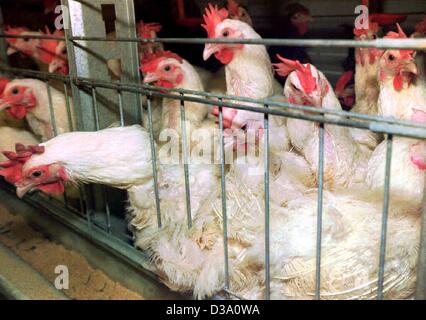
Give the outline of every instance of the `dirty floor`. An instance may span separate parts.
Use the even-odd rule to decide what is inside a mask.
[[[0,242],[13,251],[40,273],[50,282],[53,284],[58,274],[55,274],[55,268],[59,265],[64,265],[68,267],[70,280],[69,289],[63,292],[72,299],[85,300],[141,300],[144,298],[137,293],[131,291],[109,278],[100,270],[92,268],[85,258],[77,252],[68,250],[63,246],[52,241],[28,225],[22,217],[13,215],[4,207],[0,203]]]

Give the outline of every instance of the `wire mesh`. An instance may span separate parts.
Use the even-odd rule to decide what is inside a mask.
[[[270,186],[270,161],[269,157],[270,131],[270,115],[319,122],[318,187],[316,246],[315,299],[321,299],[321,256],[324,174],[324,139],[325,125],[336,125],[373,131],[379,133],[387,134],[386,145],[387,149],[386,158],[382,222],[380,248],[380,258],[378,272],[377,299],[383,299],[383,289],[385,269],[385,260],[391,172],[392,144],[394,135],[419,139],[426,139],[426,126],[410,122],[342,111],[327,110],[264,99],[255,99],[210,93],[202,91],[155,87],[143,84],[105,81],[79,76],[76,71],[75,45],[81,47],[82,43],[110,41],[103,37],[92,37],[72,36],[72,30],[66,30],[65,37],[45,36],[29,36],[36,39],[51,39],[62,40],[66,42],[70,64],[70,76],[63,76],[35,71],[12,68],[2,65],[0,71],[13,75],[30,76],[44,81],[48,93],[50,117],[54,137],[58,133],[49,80],[62,80],[66,101],[67,115],[71,131],[75,130],[71,114],[76,111],[70,103],[68,85],[71,86],[73,98],[76,99],[78,91],[83,89],[91,93],[95,130],[101,130],[97,96],[98,88],[113,90],[118,93],[118,108],[120,125],[124,126],[126,122],[123,104],[123,92],[135,93],[146,98],[148,117],[147,128],[149,132],[152,160],[153,181],[158,228],[162,228],[161,202],[158,185],[157,160],[153,123],[152,104],[152,97],[175,99],[180,100],[180,110],[184,166],[185,198],[188,228],[192,228],[189,161],[185,108],[185,102],[196,102],[219,107],[221,193],[223,224],[224,263],[224,291],[231,296],[239,299],[243,298],[232,292],[230,285],[230,271],[228,245],[228,219],[227,214],[223,108],[231,108],[264,114],[264,149],[265,239],[265,298],[270,299]],[[367,41],[317,39],[313,40],[273,39],[245,39],[239,40],[192,38],[161,38],[147,39],[118,37],[113,41],[148,43],[153,42],[191,44],[220,43],[317,47],[340,47],[426,50],[426,39],[406,39],[402,40],[386,39],[379,39]],[[88,195],[84,188],[80,188],[80,211],[85,216],[89,228],[93,228],[92,211],[88,206]],[[111,210],[106,190],[102,186],[107,233],[112,236]],[[0,38],[23,38],[24,36],[0,34]],[[254,107],[250,104],[262,105],[265,107]],[[425,270],[419,270],[420,274],[425,274]],[[424,244],[425,231],[421,240]],[[339,117],[328,117],[324,115],[333,115]],[[141,113],[143,116],[143,107],[141,103]],[[307,111],[310,113],[301,113],[297,111]]]

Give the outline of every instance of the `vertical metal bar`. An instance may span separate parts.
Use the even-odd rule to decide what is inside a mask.
[[[386,251],[387,229],[388,216],[389,206],[389,194],[391,174],[392,147],[393,145],[393,135],[389,134],[386,141],[386,162],[385,166],[384,189],[383,209],[382,220],[381,239],[380,248],[380,255],[378,276],[377,297],[378,301],[383,299],[383,292],[385,265]]]
[[[73,117],[72,113],[73,111],[71,110],[70,101],[68,94],[68,87],[66,82],[63,82],[64,92],[66,103],[67,114],[70,131],[74,131],[75,130],[73,122]]]
[[[265,203],[265,299],[268,300],[270,299],[270,206],[269,202],[270,196],[269,191],[270,193],[269,169],[270,165],[269,152],[269,113],[264,113],[264,171],[264,181]],[[268,109],[268,105],[265,105],[265,108]]]
[[[320,123],[319,130],[319,154],[318,177],[318,190],[317,213],[317,227],[316,234],[317,232],[316,241],[316,278],[315,299],[318,300],[320,299],[320,288],[321,284],[320,280],[321,274],[321,254],[322,232],[323,204],[324,163],[324,123]]]
[[[421,232],[421,237],[419,251],[419,256],[417,268],[416,294],[416,300],[426,300],[426,189],[424,193],[422,216],[421,221],[422,221]],[[426,179],[426,174],[425,177]]]
[[[225,283],[225,289],[230,289],[229,270],[229,264],[228,241],[227,213],[226,198],[226,193],[225,170],[225,150],[224,143],[225,145],[224,137],[223,114],[223,108],[219,106],[219,115],[220,137],[220,146],[221,168],[221,196],[222,204],[223,226],[223,230],[224,252],[224,261]],[[218,98],[219,102],[223,102],[221,98]]]
[[[185,118],[186,120],[185,112],[184,99],[180,99],[180,110],[181,122],[182,138],[183,152],[184,160],[184,166],[185,188],[186,204],[187,214],[187,218],[188,228],[190,229],[192,226],[191,204],[190,197],[189,174],[189,159],[187,141],[186,127]],[[183,94],[180,95],[183,96]]]
[[[50,117],[51,123],[54,136],[56,137],[58,134],[56,123],[56,120],[54,112],[52,99],[51,88],[48,80],[45,81],[48,98]]]
[[[118,101],[119,107],[120,121],[120,125],[123,127],[125,125],[124,118],[123,104],[123,100],[122,91],[120,90],[118,90]]]
[[[112,229],[111,224],[111,217],[107,194],[105,186],[101,186],[103,201],[105,204],[105,210],[106,218],[107,230],[110,234]],[[92,101],[94,113],[95,122],[96,130],[100,130],[100,126],[99,113],[97,102],[97,92],[95,87],[92,87]],[[88,214],[88,218],[90,218],[90,214]]]
[[[100,129],[99,112],[97,102],[97,95],[96,88],[94,87],[92,87],[92,105],[94,113],[96,131],[99,131]]]
[[[146,96],[147,100],[148,118],[149,126],[150,142],[152,159],[153,179],[154,188],[155,194],[155,198],[157,217],[157,222],[158,228],[162,228],[162,224],[160,204],[159,191],[158,186],[157,163],[157,159],[155,142],[154,135],[153,126],[152,111],[151,100],[151,96]],[[140,108],[143,108],[142,103]]]

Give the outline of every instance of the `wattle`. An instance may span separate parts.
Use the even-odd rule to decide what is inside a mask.
[[[215,54],[215,57],[222,63],[226,65],[230,63],[233,59],[234,55],[234,52],[230,49],[223,49],[221,50]]]
[[[49,184],[44,184],[37,186],[37,189],[45,193],[50,194],[58,195],[64,193],[65,189],[64,185],[62,181],[55,181],[57,182],[47,183]]]
[[[21,105],[14,105],[7,109],[6,110],[6,111],[10,116],[20,120],[24,118],[27,115],[28,111],[26,107]]]

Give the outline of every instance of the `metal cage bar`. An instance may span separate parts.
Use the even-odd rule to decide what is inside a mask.
[[[269,156],[270,146],[269,144],[270,140],[270,131],[269,114],[265,112],[264,117],[264,187],[265,203],[264,201],[265,209],[265,229],[264,233],[265,245],[265,299],[268,300],[270,299],[270,284],[271,280],[270,269],[270,202],[269,204],[270,196],[270,177],[269,173],[270,167],[270,154]],[[265,104],[265,109],[269,109],[269,106]]]
[[[391,168],[392,151],[393,141],[393,135],[389,135],[386,139],[386,158],[385,169],[384,192],[383,205],[382,222],[382,226],[380,240],[380,256],[378,273],[377,294],[377,299],[382,301],[384,294],[384,288],[385,268],[386,250],[387,232],[387,228],[389,208],[389,194],[390,190]]]
[[[316,267],[315,282],[316,280],[315,289],[315,297],[318,301],[320,299],[321,277],[321,255],[322,233],[323,209],[323,199],[324,177],[324,136],[325,132],[324,123],[320,123],[319,130],[319,148],[318,177],[318,189],[317,212],[317,219],[316,242]]]
[[[228,219],[227,215],[226,194],[225,161],[224,135],[223,114],[223,108],[219,106],[219,117],[220,139],[220,162],[221,178],[221,192],[222,214],[223,233],[224,251],[224,262],[225,284],[225,289],[230,289],[229,264],[228,239]],[[221,101],[221,99],[218,100]]]
[[[189,158],[187,141],[186,120],[184,100],[182,98],[180,101],[180,118],[181,122],[182,140],[183,155],[184,165],[184,170],[185,192],[185,199],[186,203],[187,219],[188,229],[192,229],[192,224],[191,201],[190,195],[189,174],[189,162],[190,162]]]
[[[120,125],[125,126],[125,111],[123,105],[124,94],[131,93],[137,98],[138,112],[143,116],[143,107],[140,95],[146,96],[151,147],[153,176],[158,227],[162,228],[160,201],[157,170],[157,158],[154,139],[151,97],[171,98],[180,100],[181,123],[184,164],[185,194],[188,228],[192,228],[191,202],[189,180],[189,161],[185,115],[185,101],[202,103],[206,105],[218,105],[219,115],[221,163],[221,193],[222,197],[225,287],[224,291],[236,298],[243,299],[230,291],[228,240],[228,222],[226,202],[225,162],[223,115],[223,107],[245,110],[264,114],[264,153],[265,231],[265,298],[270,300],[270,250],[269,161],[270,115],[286,117],[320,122],[319,133],[318,191],[317,214],[316,259],[316,281],[315,298],[320,299],[322,221],[323,217],[324,159],[324,142],[325,124],[330,124],[363,129],[388,134],[386,145],[386,157],[383,208],[377,288],[377,299],[383,299],[384,287],[387,229],[390,185],[393,135],[422,139],[426,139],[426,126],[409,122],[341,111],[319,110],[314,107],[296,105],[266,100],[261,100],[187,90],[155,87],[139,84],[139,82],[126,80],[115,83],[90,78],[90,73],[79,72],[76,63],[76,47],[83,50],[87,42],[101,42],[112,41],[103,37],[95,36],[75,36],[71,29],[65,31],[65,37],[43,36],[34,36],[30,38],[65,40],[71,65],[69,78],[40,72],[20,70],[2,66],[2,71],[35,76],[45,81],[49,100],[49,108],[54,135],[58,135],[49,79],[59,79],[63,81],[68,115],[71,130],[75,129],[73,125],[67,83],[71,85],[74,102],[74,112],[80,116],[78,129],[87,129],[82,120],[81,100],[89,98],[86,91],[91,92],[95,130],[99,130],[101,126],[96,89],[116,90],[117,96]],[[134,56],[136,43],[147,43],[154,42],[192,44],[219,43],[262,45],[300,46],[311,47],[340,47],[426,50],[426,39],[379,39],[368,41],[317,39],[313,40],[275,39],[246,39],[240,40],[193,38],[166,38],[144,39],[136,38],[135,32],[128,32],[128,37],[118,37],[113,41],[128,43]],[[423,222],[417,286],[417,297],[425,298],[426,294],[424,289],[426,257],[424,250],[426,241],[425,212],[423,212]],[[92,221],[86,194],[83,190],[80,198],[81,212],[86,211],[86,219],[90,228],[98,225]],[[111,235],[111,223],[110,210],[106,191],[103,186],[103,193],[107,223],[107,231]],[[265,108],[227,102],[224,99],[247,103],[257,103]],[[133,1],[125,0],[126,9],[129,13],[133,9]],[[1,33],[0,38],[21,38],[29,36],[12,36]],[[89,6],[85,1],[62,0],[63,4],[79,2]],[[130,14],[129,22],[134,28],[134,15]],[[313,114],[298,114],[293,111],[309,111]],[[339,118],[325,117],[326,114],[341,116]],[[133,70],[136,74],[133,79],[140,80],[138,72]],[[280,110],[270,109],[270,105],[280,107]],[[77,56],[81,60],[81,51]],[[102,2],[97,0],[96,5]]]

